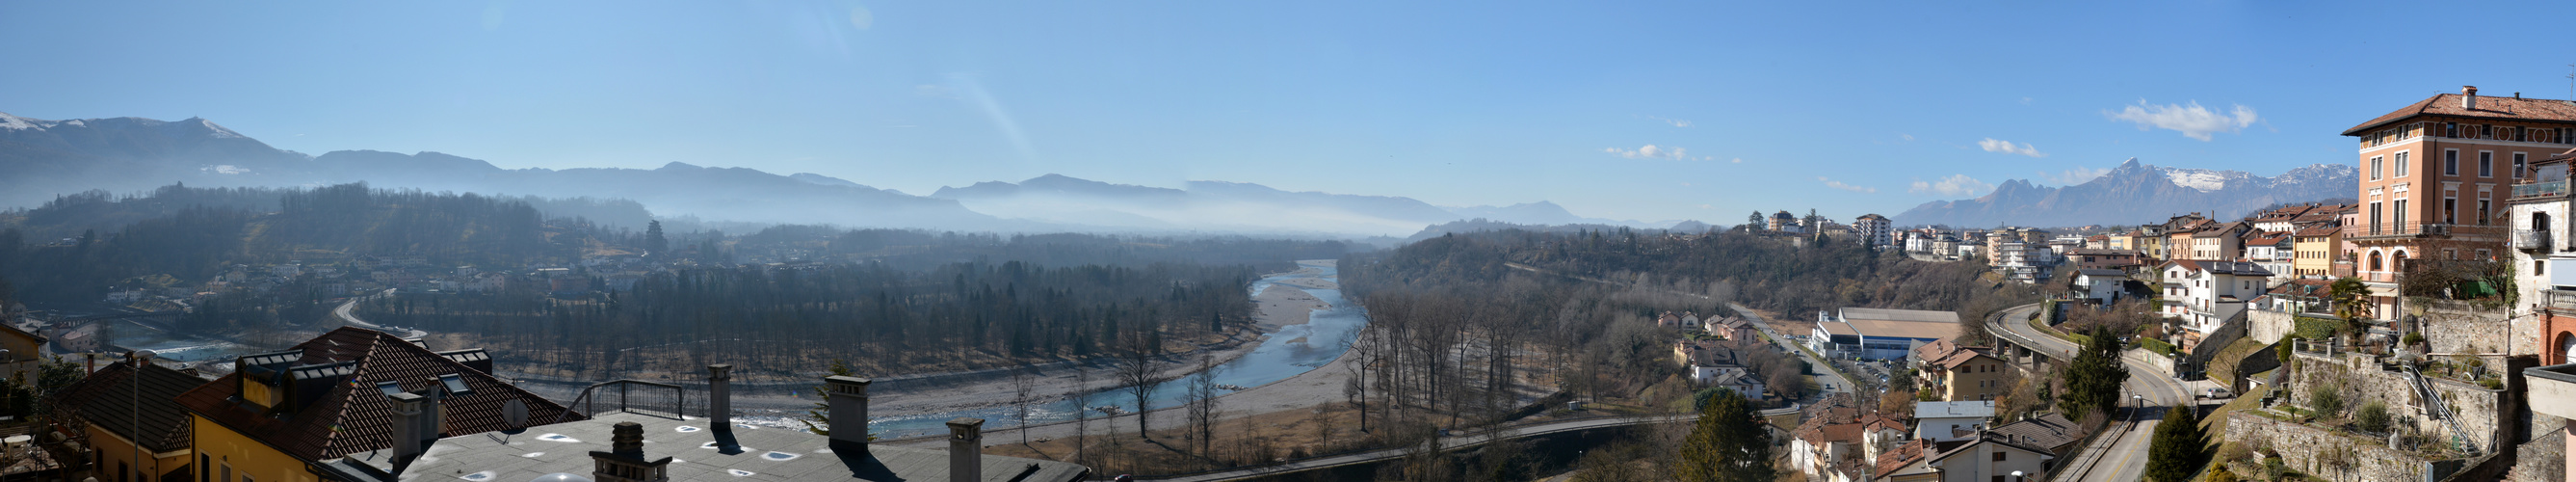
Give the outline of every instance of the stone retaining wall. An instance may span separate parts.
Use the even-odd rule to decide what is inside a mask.
[[[2510,310],[2502,309],[2491,310],[2481,309],[2467,303],[2436,301],[2429,305],[2417,329],[2423,334],[2433,353],[2498,353],[2509,349],[2518,354],[2533,354],[2539,346],[2539,323],[2530,319],[2515,319]]]
[[[2395,481],[2435,480],[2426,476],[2446,476],[2465,465],[2465,459],[2431,460],[2412,452],[2388,449],[2383,441],[2369,440],[2270,417],[2274,412],[2258,409],[2230,413],[2226,439],[2241,444],[2269,447],[2279,453],[2285,464],[2306,473],[2336,480]],[[2326,451],[2348,449],[2353,450],[2353,467],[2341,474],[2318,457]]]
[[[2432,417],[2429,409],[2416,393],[2409,376],[2404,373],[2383,371],[2365,355],[2349,354],[2333,357],[2300,352],[2294,359],[2297,366],[2292,376],[2290,402],[2304,408],[2312,405],[2312,388],[2338,381],[2344,388],[2346,411],[2354,410],[2372,400],[2384,402],[2401,423],[2412,421],[2412,427],[2421,433],[2443,437],[2450,437],[2450,425]],[[2441,378],[2427,377],[2427,382],[2443,399],[2470,441],[2484,451],[2497,436],[2506,398],[2506,392]]]
[[[2267,344],[2278,343],[2288,335],[2295,332],[2295,314],[2265,310],[2248,310],[2248,329],[2247,336]]]

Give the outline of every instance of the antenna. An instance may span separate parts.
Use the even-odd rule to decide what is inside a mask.
[[[2571,82],[2571,91],[2570,100],[2576,100],[2576,64],[2568,64],[2571,69],[2571,73],[2566,76]]]

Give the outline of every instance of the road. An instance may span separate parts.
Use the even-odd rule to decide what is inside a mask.
[[[1663,423],[1686,423],[1695,421],[1697,415],[1666,415],[1650,417],[1610,417],[1566,420],[1500,430],[1446,437],[1441,438],[1439,446],[1445,450],[1469,447],[1500,440],[1621,426]],[[1406,457],[1414,449],[1398,448],[1320,457],[1294,461],[1277,465],[1184,475],[1162,478],[1141,478],[1137,480],[1193,482],[1233,480],[1375,462]]]
[[[2165,370],[2157,366],[2162,357],[2142,349],[2134,349],[2123,353],[2122,359],[2131,374],[2124,387],[2123,400],[2135,404],[2140,396],[2148,408],[2132,411],[2126,417],[2134,422],[2111,426],[2109,430],[2125,430],[2116,438],[2096,442],[2075,455],[2075,460],[2063,466],[2052,480],[2141,480],[2146,465],[2149,440],[2168,407],[2175,403],[2186,402],[2196,403],[2189,387],[2163,374]],[[2026,321],[2038,304],[2006,309],[1999,322],[1988,323],[1990,331],[2018,345],[2035,347],[2048,353],[2051,358],[2070,360],[2079,347],[2075,343],[2042,333]]]
[[[344,325],[363,328],[391,333],[392,331],[385,327],[364,321],[356,317],[352,312],[355,305],[361,301],[381,296],[391,296],[395,290],[390,288],[381,292],[373,294],[351,297],[332,311],[333,315],[343,321]],[[426,336],[427,332],[416,329],[406,329],[407,333],[401,334],[402,338],[417,338]]]

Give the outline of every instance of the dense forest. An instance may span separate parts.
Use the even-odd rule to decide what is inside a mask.
[[[734,363],[750,375],[794,376],[835,358],[881,372],[904,372],[938,368],[970,368],[1103,355],[1117,349],[1123,336],[1141,336],[1157,348],[1213,339],[1250,321],[1249,283],[1258,275],[1251,267],[1154,264],[1138,267],[1109,266],[1045,267],[1017,262],[957,263],[925,271],[901,270],[879,265],[838,264],[789,269],[753,266],[654,273],[631,290],[587,299],[552,299],[533,287],[515,287],[498,293],[390,297],[362,304],[363,319],[443,333],[468,334],[512,364],[575,378],[613,373],[685,373],[708,363]]]
[[[112,200],[94,196],[69,197],[17,215],[13,226],[0,230],[0,275],[16,281],[23,299],[46,304],[94,300],[111,285],[136,277],[164,276],[185,281],[204,281],[236,264],[336,260],[360,255],[419,256],[442,265],[472,264],[515,265],[528,262],[574,260],[612,234],[589,225],[562,219],[549,224],[526,202],[481,196],[368,189],[363,183],[277,192],[272,213],[248,199],[260,195],[259,190],[170,187],[148,198]],[[165,211],[163,215],[139,218],[108,231],[89,229],[63,242],[28,238],[26,226],[42,232],[85,219],[113,219]]]

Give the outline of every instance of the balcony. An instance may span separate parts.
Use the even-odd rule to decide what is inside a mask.
[[[2507,242],[2511,248],[2527,252],[2547,253],[2551,251],[2551,233],[2544,231],[2521,229],[2513,229]]]
[[[2537,182],[2513,185],[2509,200],[2517,200],[2537,198],[2564,197],[2569,196],[2568,182],[2565,178],[2553,181]]]
[[[2343,227],[2344,238],[2356,241],[2375,240],[2388,240],[2412,238],[2457,238],[2502,241],[2508,230],[2501,226],[2488,226],[2428,223],[2382,224],[2375,225],[2364,223]]]
[[[2528,386],[2526,399],[2531,401],[2530,409],[2534,412],[2559,417],[2576,417],[2576,364],[2524,368]]]

